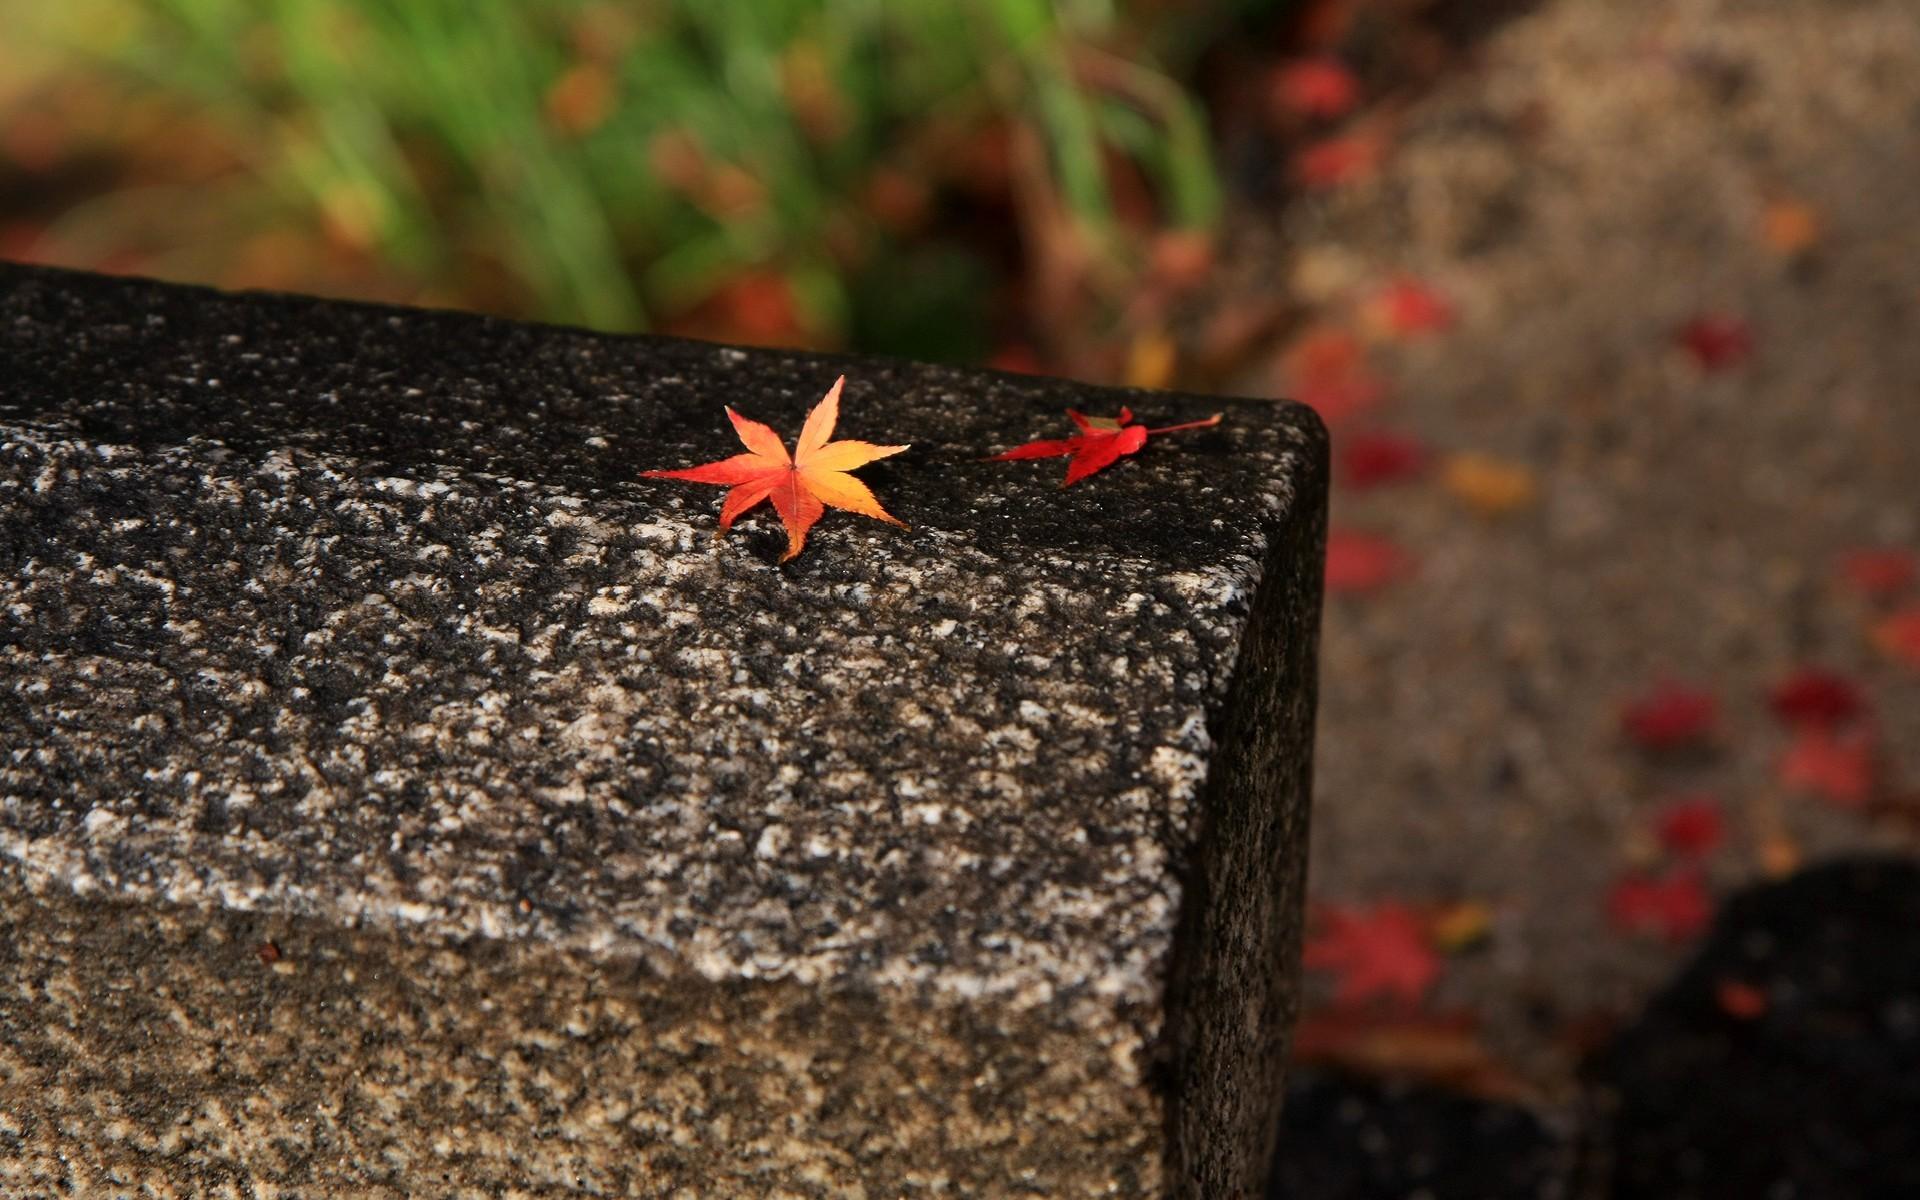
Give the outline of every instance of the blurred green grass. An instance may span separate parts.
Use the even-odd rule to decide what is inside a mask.
[[[202,118],[234,152],[238,168],[196,201],[264,229],[303,225],[345,254],[366,255],[424,296],[556,320],[618,330],[715,324],[765,339],[964,358],[983,350],[985,297],[995,282],[980,245],[1066,239],[1071,261],[1121,264],[1142,253],[1143,227],[1208,229],[1221,201],[1202,112],[1177,73],[1248,6],[1245,0],[1196,5],[1095,0],[561,0],[477,4],[462,0],[81,0],[41,11],[38,32],[72,59],[104,70],[129,97],[157,98]]]

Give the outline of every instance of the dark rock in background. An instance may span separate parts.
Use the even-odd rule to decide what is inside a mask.
[[[1611,1118],[1599,1163],[1617,1200],[1892,1200],[1920,1195],[1920,864],[1896,858],[1837,861],[1731,899],[1698,957],[1594,1066]]]
[[[1367,1079],[1339,1072],[1296,1071],[1289,1084],[1268,1200],[1560,1200],[1564,1196],[1570,1147],[1527,1108],[1471,1097],[1427,1084]]]

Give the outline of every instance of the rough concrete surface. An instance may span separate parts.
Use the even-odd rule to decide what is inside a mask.
[[[1324,484],[1324,434],[1304,409],[1233,403],[1221,428],[1154,445],[1086,484],[1059,490],[1056,464],[981,463],[981,455],[1060,430],[1064,408],[1133,406],[1158,424],[1205,415],[1197,400],[926,367],[595,335],[480,319],[0,269],[0,856],[14,959],[0,1019],[0,1126],[15,1190],[166,1179],[194,1195],[217,1186],[629,1194],[1223,1194],[1257,1186],[1270,1140],[1298,933]],[[862,473],[910,532],[832,513],[792,565],[774,563],[784,539],[764,516],[715,541],[716,492],[637,475],[735,453],[720,410],[727,403],[789,435],[839,371],[849,374],[840,435],[917,446]]]

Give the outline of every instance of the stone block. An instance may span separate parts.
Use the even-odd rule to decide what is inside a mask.
[[[1262,1187],[1295,993],[1326,485],[1325,432],[1298,406],[1119,391],[973,370],[573,331],[482,318],[0,267],[0,1194],[200,1196],[1232,1196]],[[765,510],[716,540],[717,491],[640,475],[736,453],[723,404],[792,434],[836,375],[848,376],[839,435],[914,446],[860,473],[908,530],[830,511],[795,561]],[[1071,489],[1058,463],[982,462],[1010,444],[1067,433],[1064,408],[1111,413],[1128,403],[1154,426],[1227,411],[1220,427],[1170,436]]]

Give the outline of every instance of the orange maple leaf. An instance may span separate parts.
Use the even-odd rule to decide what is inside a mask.
[[[1114,463],[1121,457],[1138,452],[1152,435],[1219,425],[1224,414],[1216,413],[1205,419],[1154,429],[1129,424],[1133,419],[1131,408],[1123,407],[1115,418],[1089,417],[1075,410],[1068,410],[1068,416],[1082,432],[1071,438],[1036,440],[990,457],[988,461],[1005,461],[1067,456],[1072,457],[1062,487],[1073,484]]]
[[[791,457],[777,433],[767,425],[745,418],[729,407],[725,410],[748,453],[685,469],[645,471],[644,476],[731,486],[720,510],[720,532],[724,534],[735,520],[764,501],[770,501],[788,534],[789,544],[781,562],[794,558],[802,549],[808,532],[829,505],[906,528],[905,524],[886,512],[869,488],[847,472],[910,448],[906,445],[884,446],[854,440],[828,441],[835,427],[845,376],[841,376],[808,415]]]
[[[1614,928],[1626,933],[1661,933],[1671,942],[1685,942],[1700,934],[1711,921],[1713,902],[1707,893],[1701,871],[1696,866],[1673,870],[1661,879],[1646,874],[1620,878],[1609,889],[1606,896],[1607,915]]]

